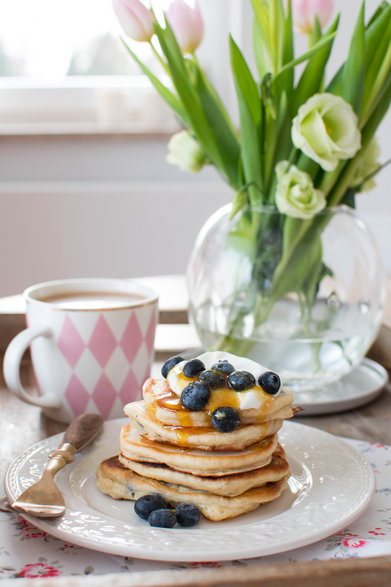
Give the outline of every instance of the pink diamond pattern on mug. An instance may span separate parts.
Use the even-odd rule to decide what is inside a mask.
[[[140,387],[134,374],[132,370],[130,370],[121,388],[120,393],[120,397],[123,404],[136,400],[139,393]]]
[[[143,338],[142,332],[135,313],[132,313],[124,332],[122,336],[120,341],[120,345],[123,351],[130,362],[133,361],[139,349],[142,342]]]
[[[87,391],[80,381],[78,377],[73,373],[71,377],[65,392],[65,396],[67,399],[70,406],[75,414],[80,414],[84,412],[86,408],[89,399],[89,395]]]
[[[101,366],[104,367],[112,354],[117,345],[116,339],[115,338],[103,315],[100,315],[94,330],[89,341],[88,346],[94,356]]]
[[[153,352],[152,351],[154,344],[154,340],[156,325],[157,315],[154,313],[152,313],[149,323],[145,338],[145,341],[149,352]]]
[[[92,396],[101,416],[105,419],[109,414],[117,396],[117,392],[108,378],[105,373],[102,373],[93,391]]]
[[[78,415],[86,411],[96,411],[105,419],[112,417],[122,417],[121,405],[141,398],[141,387],[150,372],[150,365],[153,354],[153,346],[157,312],[155,306],[138,313],[131,311],[126,314],[127,322],[122,325],[118,314],[100,313],[94,325],[89,322],[89,331],[92,335],[86,335],[86,328],[79,331],[72,320],[72,311],[67,315],[61,328],[58,346],[67,363],[72,369],[65,395],[73,415]]]
[[[85,344],[72,322],[70,318],[66,315],[57,344],[62,353],[72,367],[74,367],[80,358],[85,348]]]

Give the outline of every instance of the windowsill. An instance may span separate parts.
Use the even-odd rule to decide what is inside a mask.
[[[178,131],[178,124],[169,108],[144,76],[72,77],[56,82],[44,80],[4,78],[0,80],[0,136],[64,135],[168,135]]]
[[[0,123],[0,136],[43,136],[50,135],[55,136],[70,135],[125,135],[160,136],[165,137],[170,136],[179,130],[179,126],[174,121],[156,122],[122,122],[118,123],[84,122],[74,121],[76,122],[53,122],[47,123],[43,122],[7,123]]]

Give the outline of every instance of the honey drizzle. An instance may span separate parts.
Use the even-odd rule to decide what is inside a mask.
[[[193,427],[192,422],[191,412],[183,407],[180,401],[180,397],[170,390],[161,394],[156,397],[156,406],[149,406],[148,410],[153,417],[155,417],[157,406],[167,410],[175,412],[180,426],[164,426],[169,429],[175,431],[179,445],[186,445],[188,439],[190,435],[202,434],[215,431],[214,427]],[[211,392],[211,396],[206,406],[207,414],[211,415],[213,411],[222,406],[228,406],[236,409],[240,409],[240,393],[246,393],[246,391],[242,392],[237,392],[224,387]],[[251,388],[261,394],[263,401],[260,407],[253,409],[258,411],[255,421],[263,421],[265,415],[269,410],[273,402],[273,398],[266,394],[262,388],[258,386]],[[182,373],[178,373],[178,376],[181,380],[181,387],[185,387],[191,382],[197,380],[185,377]]]

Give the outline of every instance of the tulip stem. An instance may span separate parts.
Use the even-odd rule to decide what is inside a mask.
[[[165,72],[169,74],[169,69],[167,64],[159,53],[155,47],[152,42],[150,39],[149,44],[154,54],[165,71]]]

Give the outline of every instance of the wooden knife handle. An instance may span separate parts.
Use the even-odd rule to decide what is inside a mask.
[[[63,442],[73,445],[77,451],[81,449],[97,435],[103,424],[103,419],[97,414],[83,414],[74,419],[64,433]]]

